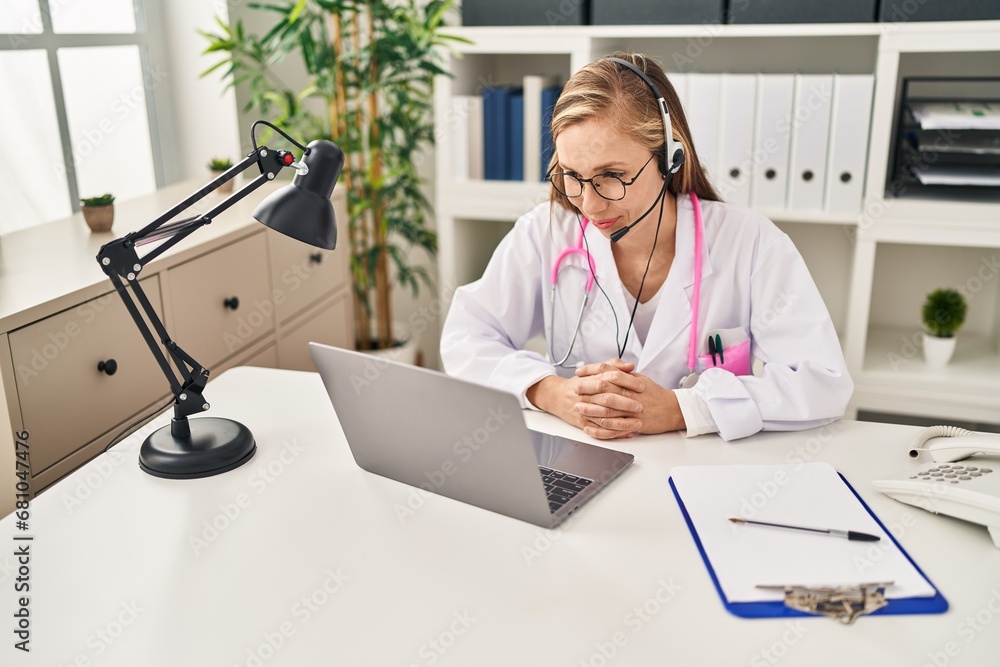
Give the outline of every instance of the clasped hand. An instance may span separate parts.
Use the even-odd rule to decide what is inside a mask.
[[[528,390],[528,398],[535,405],[582,429],[590,436],[599,439],[631,438],[637,433],[660,433],[684,427],[676,397],[673,392],[665,389],[644,375],[634,372],[635,365],[615,358],[607,361],[585,365],[577,369],[574,378],[548,376]]]

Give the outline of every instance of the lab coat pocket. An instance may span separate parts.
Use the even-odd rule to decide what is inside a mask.
[[[751,374],[750,339],[742,329],[721,331],[717,335],[714,331],[709,337],[712,341],[719,340],[723,343],[721,351],[717,350],[713,353],[700,355],[701,368],[705,370],[713,368],[720,368],[728,371],[738,376]],[[714,342],[710,346],[715,346]]]

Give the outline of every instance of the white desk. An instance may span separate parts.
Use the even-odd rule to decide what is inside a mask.
[[[558,530],[548,531],[367,473],[355,466],[317,374],[243,368],[224,373],[207,387],[213,414],[240,420],[255,433],[259,449],[251,463],[221,476],[181,483],[144,475],[135,464],[140,437],[134,437],[57,484],[31,502],[31,654],[13,650],[14,563],[14,516],[0,520],[0,613],[4,617],[0,665],[253,666],[332,664],[357,666],[614,665],[996,665],[1000,655],[1000,555],[984,529],[902,505],[872,490],[868,481],[912,466],[903,449],[912,428],[844,421],[817,431],[762,435],[733,444],[706,436],[687,441],[674,434],[614,444],[635,454],[637,460],[622,476]],[[829,461],[843,472],[952,604],[948,614],[862,618],[849,628],[824,618],[743,620],[725,612],[666,482],[673,464],[779,463],[796,457]],[[573,436],[583,435],[548,415],[528,414],[532,427]]]

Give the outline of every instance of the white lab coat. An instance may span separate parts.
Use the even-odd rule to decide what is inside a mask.
[[[750,209],[702,200],[704,232],[703,265],[697,347],[699,356],[707,353],[707,333],[724,332],[726,346],[749,334],[751,355],[763,366],[758,375],[737,376],[699,360],[700,381],[689,391],[709,411],[723,439],[746,437],[761,430],[799,430],[823,425],[843,416],[853,388],[838,339],[824,303],[805,264],[790,239],[769,220]],[[550,291],[552,266],[560,251],[575,244],[580,227],[577,215],[545,202],[521,217],[497,248],[481,279],[457,289],[442,332],[441,355],[446,373],[519,395],[523,407],[529,407],[524,391],[548,374],[572,375],[573,368],[555,368],[544,355],[522,349],[527,341],[544,333],[557,357],[565,354],[581,302],[585,273],[571,269],[560,276],[553,341],[547,338],[551,320]],[[676,253],[643,346],[632,331],[621,358],[665,388],[673,389],[688,372],[689,337],[691,332],[694,255],[694,211],[690,196],[677,196]],[[585,236],[596,265],[597,279],[607,298],[595,284],[568,365],[603,361],[618,356],[630,315],[609,243],[600,231],[588,225]]]

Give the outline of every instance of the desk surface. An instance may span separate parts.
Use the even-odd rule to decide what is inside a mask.
[[[924,512],[881,496],[868,482],[916,466],[904,455],[911,427],[843,421],[809,432],[764,434],[729,444],[711,435],[687,440],[673,433],[613,444],[636,455],[636,462],[616,481],[557,530],[546,530],[366,473],[355,466],[318,375],[241,367],[220,376],[207,387],[214,414],[240,420],[255,433],[259,450],[251,463],[218,477],[180,482],[146,476],[136,465],[138,445],[150,427],[50,488],[31,503],[29,531],[17,531],[13,514],[0,521],[0,612],[5,620],[0,663],[21,665],[236,666],[313,665],[602,665],[995,665],[1000,655],[1000,555],[984,528]],[[952,604],[947,614],[863,618],[850,628],[822,618],[743,620],[725,612],[666,482],[672,465],[826,460],[841,470]],[[17,604],[14,536],[30,535],[31,654],[15,651],[11,617]],[[532,428],[576,437],[583,434],[546,414],[526,413]]]

